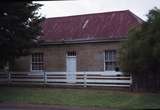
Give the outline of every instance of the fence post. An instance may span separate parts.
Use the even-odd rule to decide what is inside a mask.
[[[130,84],[132,84],[133,83],[132,74],[130,74]]]
[[[47,81],[47,75],[45,71],[44,72],[44,76],[43,74],[44,78],[43,76],[44,80],[44,84],[46,87]]]
[[[87,75],[85,71],[84,74],[84,87],[87,87]]]
[[[11,74],[8,70],[8,87],[10,85],[11,81]]]
[[[130,73],[130,90],[133,91],[133,80],[132,73]]]

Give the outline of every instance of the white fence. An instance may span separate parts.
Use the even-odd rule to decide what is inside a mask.
[[[41,72],[37,73],[25,72],[9,72],[8,74],[4,72],[0,72],[0,84],[34,84],[41,85],[39,84],[46,85],[63,85],[61,86],[68,85],[77,85],[86,87],[89,86],[102,86],[119,87],[130,87],[131,83],[132,85],[132,80],[131,76],[117,75],[107,75],[96,72],[77,72],[76,75],[76,79],[75,79],[71,81],[67,80],[67,73],[65,72]]]

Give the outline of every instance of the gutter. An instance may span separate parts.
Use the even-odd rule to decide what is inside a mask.
[[[93,40],[69,40],[71,41],[67,40],[69,41],[65,40],[67,41],[64,40],[60,42],[43,42],[39,44],[43,46],[46,45],[56,45],[69,44],[78,44],[91,43],[97,43],[110,42],[117,42],[126,41],[127,39],[128,38],[125,38],[121,39],[111,39],[105,40],[107,39]]]

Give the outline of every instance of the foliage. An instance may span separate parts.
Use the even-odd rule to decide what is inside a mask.
[[[156,73],[160,73],[160,32],[160,9],[156,8],[150,10],[148,16],[148,20],[142,24],[142,27],[134,29],[129,32],[129,36],[127,41],[124,43],[120,52],[120,65],[123,71],[135,74],[147,73],[153,74]]]
[[[15,58],[28,54],[31,47],[37,43],[38,37],[41,33],[41,28],[39,24],[41,23],[44,18],[39,15],[38,12],[39,8],[43,5],[35,3],[34,3],[30,1],[24,1],[22,2],[4,2],[0,3],[0,67],[4,67],[7,63],[8,62],[12,62]]]

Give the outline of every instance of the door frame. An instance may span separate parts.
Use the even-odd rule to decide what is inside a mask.
[[[66,55],[66,77],[67,83],[75,83],[76,82],[76,78],[77,66],[77,57],[75,56],[70,56]],[[72,73],[74,74],[69,74],[67,70],[67,69],[68,65],[67,67],[68,62],[67,64],[68,60],[67,62],[68,58],[75,58],[75,72]],[[69,76],[67,76],[68,74]],[[72,75],[73,75],[74,76],[72,76]],[[71,75],[71,76],[70,76],[70,75]]]

